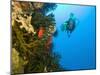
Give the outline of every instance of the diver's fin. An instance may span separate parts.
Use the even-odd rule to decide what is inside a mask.
[[[68,38],[70,38],[70,34],[68,34]]]
[[[70,38],[70,34],[71,35],[69,31],[67,31],[68,38]]]

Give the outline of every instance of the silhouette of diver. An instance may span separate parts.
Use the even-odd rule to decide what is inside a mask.
[[[66,21],[64,22],[62,30],[64,31],[65,29],[67,32],[69,38],[71,34],[74,30],[76,26],[76,19],[73,13],[70,13],[70,18]]]

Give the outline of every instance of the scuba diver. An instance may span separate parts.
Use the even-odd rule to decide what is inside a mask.
[[[73,13],[70,13],[70,16],[68,20],[64,22],[64,23],[61,28],[62,28],[63,31],[67,31],[68,36],[69,38],[72,32],[73,32],[76,27],[76,23],[77,25],[76,21],[78,21],[75,17]]]

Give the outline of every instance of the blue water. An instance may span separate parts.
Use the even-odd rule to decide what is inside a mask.
[[[74,5],[58,4],[56,9],[53,12],[55,16],[56,23],[56,27],[58,31],[58,35],[57,37],[53,37],[53,42],[54,46],[53,51],[59,53],[60,57],[61,55],[60,63],[59,61],[60,65],[61,65],[67,70],[73,70],[90,69],[95,69],[96,67],[96,45],[95,47],[96,41],[96,36],[95,36],[96,34],[95,29],[96,25],[95,18],[96,17],[95,14],[96,14],[95,10],[96,10],[95,6],[86,6]],[[61,31],[61,24],[62,24],[67,20],[68,20],[70,13],[74,13],[75,17],[79,20],[79,25],[78,23],[75,29],[72,33],[69,39],[66,31]]]

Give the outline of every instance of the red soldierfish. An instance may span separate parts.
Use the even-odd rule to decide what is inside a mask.
[[[42,37],[44,33],[44,28],[42,27],[40,27],[38,34],[38,38],[42,38]]]

